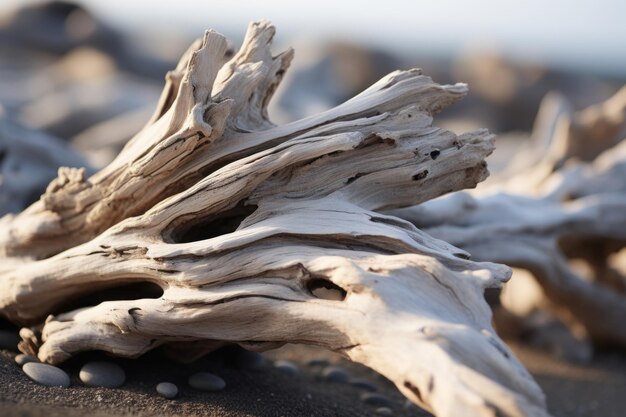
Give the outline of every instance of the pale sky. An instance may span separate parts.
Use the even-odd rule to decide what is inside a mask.
[[[373,44],[405,53],[442,50],[449,51],[488,47],[506,51],[511,56],[599,70],[626,74],[626,0],[599,0],[591,1],[569,0],[384,0],[375,1],[359,0],[317,0],[313,2],[270,0],[244,1],[179,0],[171,1],[145,0],[80,0],[107,21],[123,28],[135,27],[140,30],[177,31],[198,36],[205,28],[212,28],[229,36],[242,35],[249,21],[264,18],[271,20],[279,29],[278,42],[288,43],[293,39],[321,40],[329,38],[351,40],[367,44]],[[24,0],[3,0],[0,7],[24,3]]]

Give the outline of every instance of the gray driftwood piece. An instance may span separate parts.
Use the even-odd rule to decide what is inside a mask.
[[[409,399],[440,416],[547,416],[544,397],[533,379],[492,330],[490,310],[483,297],[484,288],[499,286],[511,276],[507,266],[467,260],[467,253],[422,232],[408,222],[379,211],[420,203],[449,192],[474,186],[488,175],[484,159],[493,149],[493,136],[483,129],[458,136],[432,125],[432,115],[462,98],[468,90],[464,84],[440,86],[417,70],[393,72],[350,101],[326,112],[282,126],[275,126],[267,119],[266,106],[293,57],[291,49],[274,57],[269,50],[275,29],[267,22],[252,23],[240,51],[225,63],[226,39],[211,30],[188,51],[168,77],[162,98],[151,120],[106,168],[87,179],[80,169],[63,169],[39,201],[21,213],[0,219],[0,285],[0,314],[14,322],[34,326],[22,328],[22,348],[49,363],[58,363],[81,351],[97,349],[132,358],[161,345],[169,345],[185,358],[205,352],[229,342],[256,350],[272,349],[288,342],[320,345],[375,369],[393,381]],[[161,297],[111,301],[49,316],[68,300],[129,282],[151,282],[163,289]]]
[[[626,230],[626,139],[626,86],[607,101],[575,113],[565,98],[556,94],[548,96],[540,109],[532,142],[526,151],[511,163],[510,169],[477,189],[475,193],[460,192],[411,208],[396,210],[393,214],[408,220],[433,236],[442,239],[471,253],[472,258],[482,261],[500,262],[530,272],[531,276],[520,274],[519,282],[514,278],[504,291],[502,301],[505,308],[518,315],[530,316],[539,311],[553,315],[568,326],[575,339],[583,346],[615,346],[626,348]],[[539,291],[533,290],[533,278],[540,287]]]

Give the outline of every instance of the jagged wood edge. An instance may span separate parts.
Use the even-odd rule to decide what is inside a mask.
[[[23,328],[24,347],[38,347],[41,360],[56,363],[82,350],[99,349],[134,357],[162,343],[201,340],[231,342],[259,350],[288,342],[320,344],[376,369],[395,382],[410,399],[441,416],[472,415],[547,415],[543,395],[526,371],[492,332],[488,307],[482,297],[483,288],[498,285],[508,278],[508,270],[498,265],[468,261],[464,253],[419,231],[408,223],[374,211],[425,201],[447,192],[473,186],[487,175],[483,158],[493,150],[492,137],[485,130],[458,136],[431,126],[433,113],[463,97],[465,86],[439,86],[416,70],[391,74],[360,95],[330,111],[284,126],[272,127],[265,117],[264,107],[291,56],[289,52],[274,59],[257,48],[268,48],[275,29],[265,22],[251,25],[242,50],[222,67],[226,41],[214,32],[207,32],[198,50],[192,48],[172,75],[154,118],[107,168],[87,180],[78,170],[63,170],[39,202],[21,214],[3,219],[2,253],[13,266],[2,271],[3,296],[0,300],[1,314],[19,322],[38,321],[63,300],[114,282],[155,281],[165,289],[162,298],[110,302],[49,317],[43,327],[40,347],[35,333]],[[259,206],[234,233],[198,242],[175,243],[180,227],[230,210],[241,203]],[[317,299],[304,290],[308,282],[321,277],[348,291],[344,302]],[[64,241],[57,238],[63,229],[69,232]],[[398,315],[413,318],[405,323]]]

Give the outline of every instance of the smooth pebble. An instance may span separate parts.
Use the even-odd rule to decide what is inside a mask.
[[[15,356],[15,361],[18,365],[22,366],[27,363],[32,362],[39,362],[38,358],[35,357],[31,355],[23,354],[19,354]]]
[[[124,370],[118,365],[112,362],[100,361],[93,361],[85,364],[80,370],[79,375],[80,380],[85,384],[90,386],[94,386],[112,388],[120,387],[125,382],[126,376]]]
[[[382,407],[389,407],[392,403],[389,397],[378,393],[363,393],[360,398],[363,402],[370,405]]]
[[[18,332],[13,332],[4,330],[0,330],[0,349],[6,349],[14,351],[17,351],[17,346],[21,339],[17,333]]]
[[[201,372],[193,374],[189,377],[188,382],[189,386],[197,390],[204,391],[219,391],[225,388],[226,384],[224,380],[218,376],[207,372]]]
[[[375,412],[377,415],[386,416],[391,416],[393,415],[393,411],[390,408],[386,407],[380,407],[376,409]]]
[[[375,384],[368,380],[360,378],[351,378],[348,382],[349,382],[349,384],[360,389],[361,389],[372,392],[378,391],[378,387]]]
[[[64,371],[56,367],[49,365],[36,362],[25,363],[22,369],[27,376],[37,383],[48,386],[70,387],[70,379],[68,374]]]
[[[341,383],[349,381],[350,375],[343,368],[337,367],[328,367],[323,370],[322,375],[325,380],[332,382],[341,382]]]
[[[284,360],[279,360],[275,362],[274,366],[279,370],[282,372],[292,376],[295,376],[299,374],[299,370],[298,366],[294,363],[290,361]]]
[[[161,382],[156,386],[156,390],[158,394],[168,399],[172,399],[176,397],[178,394],[178,388],[175,384],[168,382]]]

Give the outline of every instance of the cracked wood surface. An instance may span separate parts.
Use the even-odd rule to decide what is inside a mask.
[[[544,311],[557,317],[568,326],[579,343],[592,343],[597,346],[626,347],[626,328],[623,324],[626,311],[626,171],[626,86],[608,100],[575,113],[565,98],[555,93],[546,97],[538,115],[533,142],[511,163],[510,168],[473,195],[461,192],[418,206],[391,212],[416,225],[430,234],[466,250],[477,260],[498,262],[529,271],[541,288],[541,292],[531,291],[524,280],[510,288],[517,294],[507,294],[502,298],[505,307],[517,314],[530,316],[534,311]]]
[[[82,170],[62,169],[39,201],[21,213],[1,218],[0,314],[14,322],[30,326],[22,328],[22,350],[35,353],[43,362],[58,363],[84,350],[101,350],[132,358],[159,346],[168,346],[187,359],[229,342],[260,351],[293,342],[321,345],[373,368],[394,382],[409,399],[439,416],[547,416],[543,394],[524,368],[491,329],[491,311],[482,296],[485,288],[498,287],[510,277],[510,269],[498,264],[471,261],[467,253],[424,233],[406,221],[379,211],[421,203],[452,191],[473,187],[488,175],[484,158],[493,151],[493,135],[483,130],[458,135],[432,125],[434,114],[461,99],[468,91],[463,84],[440,86],[417,70],[393,72],[344,105],[280,127],[270,123],[265,108],[293,56],[291,49],[274,57],[269,49],[275,30],[268,22],[251,23],[240,51],[227,61],[225,38],[211,30],[187,51],[177,68],[167,75],[165,89],[153,117],[110,165],[87,179]],[[124,299],[106,299],[108,290],[130,283],[153,283],[163,292],[155,297],[126,292]],[[106,298],[101,303],[86,302],[95,293]]]

